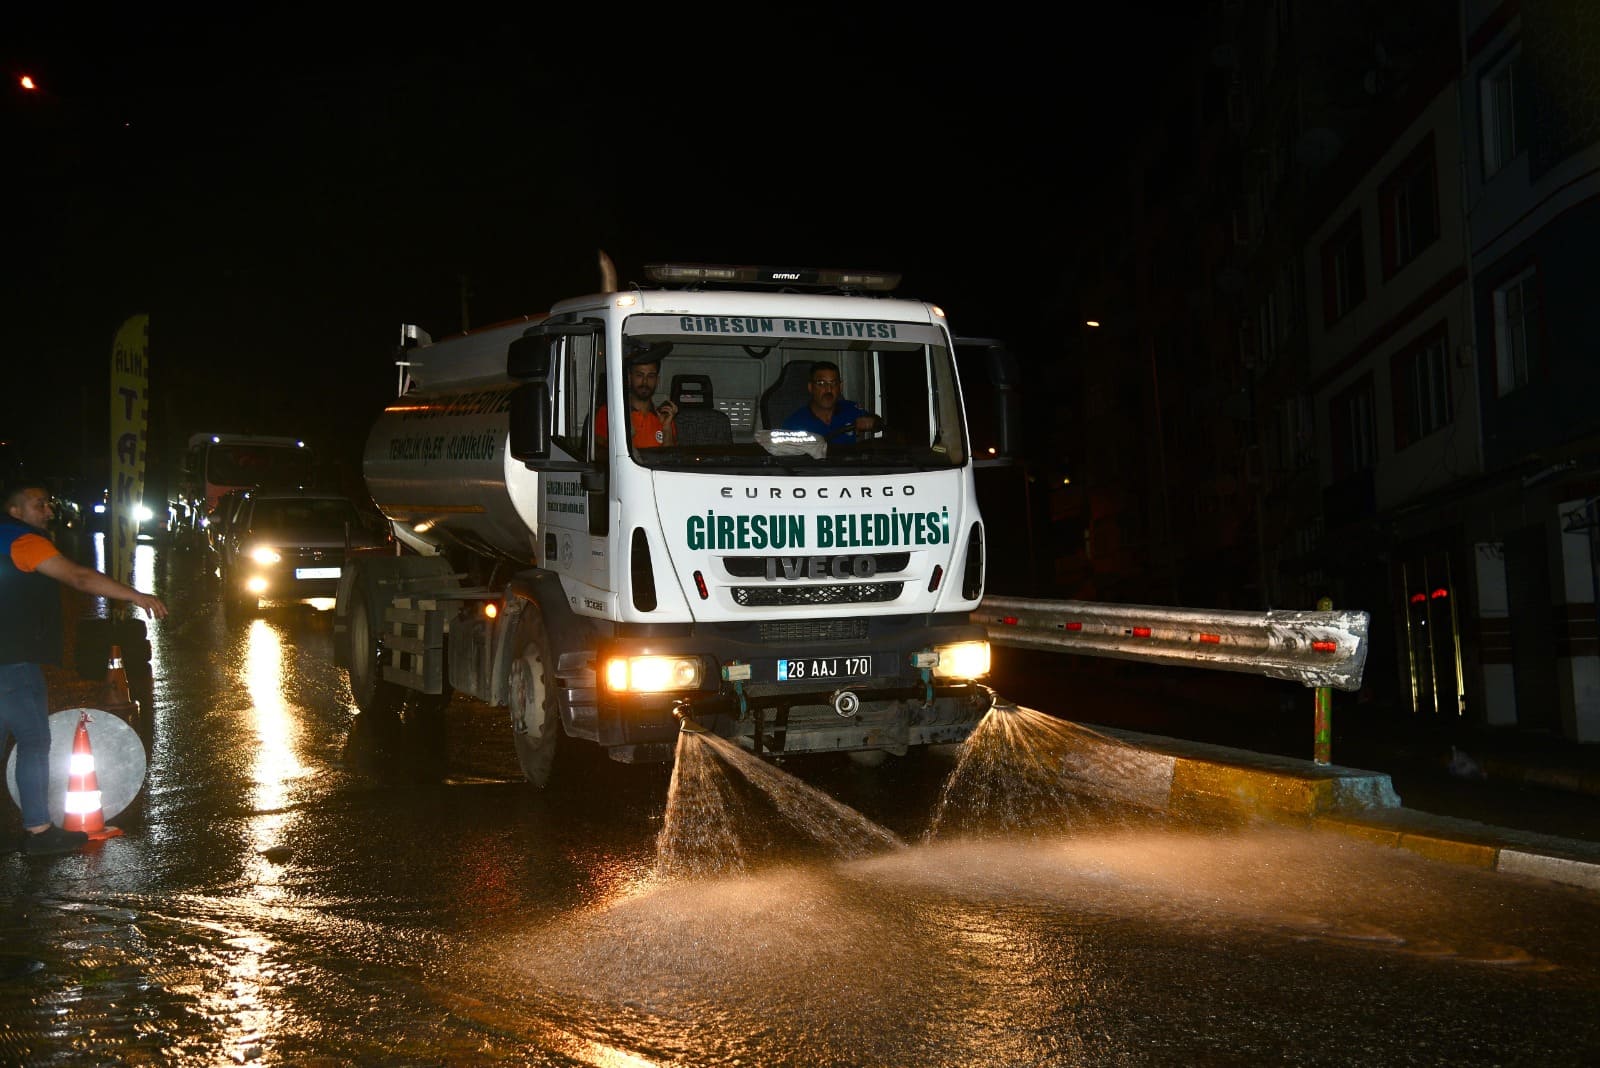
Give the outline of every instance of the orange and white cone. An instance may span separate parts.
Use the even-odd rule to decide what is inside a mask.
[[[80,716],[73,742],[64,808],[63,829],[71,831],[81,831],[87,833],[90,839],[102,839],[122,835],[122,830],[104,823],[101,798],[88,731],[89,717],[85,711]]]
[[[111,645],[109,654],[107,676],[100,704],[102,710],[126,719],[138,717],[139,705],[132,699],[120,645]]]

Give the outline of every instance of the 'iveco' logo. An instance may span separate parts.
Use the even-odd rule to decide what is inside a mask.
[[[768,581],[807,579],[869,579],[876,574],[877,561],[875,556],[870,555],[822,557],[780,556],[767,557],[765,561],[765,576]]]

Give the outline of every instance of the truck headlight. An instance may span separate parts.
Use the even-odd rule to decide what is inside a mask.
[[[975,679],[989,674],[991,666],[990,645],[987,640],[955,643],[936,647],[938,659],[932,668],[934,676],[942,678]]]
[[[254,563],[261,565],[269,565],[278,563],[281,558],[279,553],[270,547],[258,547],[251,550],[249,556]]]
[[[699,657],[647,656],[615,657],[606,660],[605,675],[607,688],[616,693],[649,693],[700,689],[702,675],[702,666]]]

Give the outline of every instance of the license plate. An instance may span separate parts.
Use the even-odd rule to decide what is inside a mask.
[[[296,579],[335,579],[340,577],[342,570],[338,567],[313,567],[309,568],[296,568],[294,573]]]
[[[871,655],[855,655],[852,656],[777,659],[777,682],[871,676],[873,659]]]

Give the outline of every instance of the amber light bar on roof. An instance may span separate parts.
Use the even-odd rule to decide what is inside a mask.
[[[646,279],[659,284],[685,285],[706,282],[768,286],[800,286],[822,288],[847,288],[878,292],[891,292],[899,286],[902,275],[892,272],[765,266],[747,266],[692,264],[653,264],[644,267]]]

